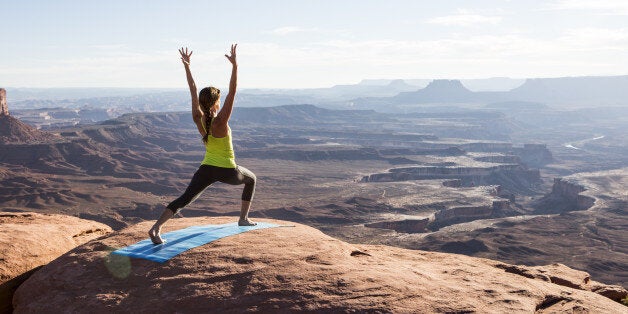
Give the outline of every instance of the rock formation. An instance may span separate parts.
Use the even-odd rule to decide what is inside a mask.
[[[399,104],[440,103],[473,103],[534,102],[556,104],[617,104],[621,104],[628,96],[628,76],[572,77],[548,78],[534,78],[528,79],[520,86],[508,91],[493,91],[473,92],[469,90],[458,80],[434,80],[426,88],[411,92],[402,92],[393,97],[354,99],[353,102],[362,104],[360,108],[369,107],[376,103]]]
[[[571,182],[562,178],[555,178],[551,193],[538,200],[533,206],[535,207],[535,213],[544,214],[553,214],[572,211],[586,210],[595,204],[595,198],[581,194],[581,192],[587,191],[585,187],[577,183]]]
[[[472,184],[491,185],[502,185],[510,190],[525,189],[531,185],[540,182],[540,173],[538,169],[528,169],[522,165],[512,164],[501,164],[496,166],[480,167],[446,166],[418,166],[389,169],[389,172],[370,174],[361,178],[361,182],[389,182],[415,180],[444,179],[460,179],[462,184],[468,186]]]
[[[427,232],[426,228],[430,221],[428,217],[423,219],[408,219],[396,221],[383,221],[365,224],[366,227],[375,228],[389,229],[394,230],[398,232],[411,233],[416,233]]]
[[[472,206],[463,206],[448,208],[439,211],[434,214],[434,220],[430,222],[429,228],[432,230],[437,230],[442,227],[451,225],[483,219],[498,218],[518,215],[519,213],[516,208],[514,208],[509,200],[505,199],[494,199],[491,204]]]
[[[482,206],[467,206],[455,207],[442,210],[435,213],[435,220],[432,226],[438,228],[448,225],[471,221],[482,219],[487,219],[493,217],[493,207],[488,205],[484,205]]]
[[[536,78],[526,79],[524,84],[510,91],[508,98],[526,101],[532,101],[571,104],[576,103],[600,104],[619,103],[628,96],[628,91],[625,86],[628,86],[628,76],[625,75],[621,76],[604,76],[572,77],[550,78]]]
[[[530,167],[534,167],[538,168],[550,163],[554,160],[552,154],[547,148],[545,144],[526,144],[521,148],[517,147],[513,148],[515,154],[521,157],[522,162]]]
[[[6,94],[6,90],[2,88],[0,88],[0,116],[8,116],[9,114],[7,103]]]
[[[103,224],[70,216],[29,213],[18,213],[0,212],[0,313],[10,313],[10,306],[13,293],[18,286],[40,267],[44,265],[77,246],[107,233],[111,232],[111,228]]]
[[[395,103],[423,103],[438,102],[449,103],[472,102],[476,100],[477,98],[476,94],[465,88],[459,80],[442,80],[433,80],[426,88],[413,92],[403,92],[392,98]]]
[[[487,312],[531,313],[536,311],[557,312],[622,313],[627,307],[591,291],[591,280],[564,285],[573,279],[558,280],[571,270],[561,266],[563,272],[553,277],[551,268],[546,270],[549,280],[508,270],[516,266],[490,260],[450,254],[410,250],[378,245],[353,245],[330,237],[313,228],[283,221],[267,220],[271,222],[296,226],[253,231],[222,239],[187,251],[162,264],[140,259],[131,259],[109,254],[113,249],[131,244],[146,237],[150,222],[141,223],[104,238],[92,241],[77,248],[43,267],[20,286],[13,300],[15,313],[33,313],[54,310],[62,312],[100,312],[104,311],[145,312],[244,312],[248,311],[271,312],[389,312],[454,313]],[[202,224],[231,222],[233,217],[176,219],[166,226],[166,231]],[[616,287],[621,294],[626,291]]]

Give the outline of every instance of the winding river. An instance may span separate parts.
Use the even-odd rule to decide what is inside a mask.
[[[592,138],[590,138],[578,141],[566,143],[565,142],[564,147],[580,150],[582,146],[588,142],[601,139],[606,137],[603,135]],[[575,146],[577,145],[581,147],[579,147]]]

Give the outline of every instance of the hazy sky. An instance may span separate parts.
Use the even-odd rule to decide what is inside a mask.
[[[239,42],[240,86],[245,88],[264,87],[321,87],[359,82],[362,78],[427,78],[544,77],[628,74],[628,0],[472,1],[319,0],[183,1],[140,1],[0,0],[0,87],[153,87],[186,88],[185,77],[177,52],[179,46],[193,48],[192,69],[198,84],[225,86],[229,75],[228,61],[223,57],[232,42]]]

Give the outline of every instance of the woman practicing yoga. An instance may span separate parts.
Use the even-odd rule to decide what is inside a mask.
[[[196,199],[208,186],[217,181],[233,185],[245,184],[242,196],[242,202],[240,216],[238,224],[242,226],[252,226],[257,224],[249,220],[248,215],[255,189],[256,177],[251,171],[236,164],[231,137],[231,130],[228,124],[232,111],[237,84],[237,76],[236,45],[231,46],[230,55],[225,55],[232,65],[232,69],[229,90],[223,108],[220,110],[220,90],[214,87],[205,87],[198,93],[190,69],[190,59],[192,52],[182,48],[179,51],[184,66],[191,95],[192,111],[192,116],[204,143],[206,150],[205,156],[199,168],[194,175],[189,185],[183,194],[168,205],[155,224],[149,231],[149,235],[153,243],[158,244],[163,243],[160,233],[162,225],[181,209]]]

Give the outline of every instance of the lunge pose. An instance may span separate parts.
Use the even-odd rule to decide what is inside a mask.
[[[180,197],[168,204],[158,220],[149,231],[149,235],[153,243],[158,244],[163,243],[160,233],[162,225],[171,218],[180,210],[196,199],[208,186],[217,181],[233,185],[244,184],[239,222],[239,226],[252,226],[257,224],[248,219],[248,215],[255,189],[256,177],[252,172],[245,168],[236,164],[232,142],[231,131],[228,122],[232,113],[234,99],[237,86],[237,74],[236,45],[231,46],[230,54],[225,56],[232,65],[232,69],[229,89],[224,105],[220,110],[220,90],[214,87],[205,87],[197,95],[197,89],[190,70],[190,60],[192,52],[182,48],[179,51],[184,66],[191,95],[192,115],[206,149],[205,156],[199,168],[194,175],[188,187]]]

